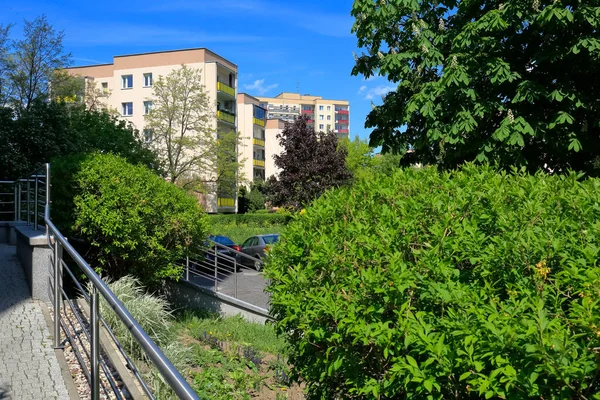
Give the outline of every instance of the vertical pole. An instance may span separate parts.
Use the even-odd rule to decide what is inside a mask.
[[[36,230],[37,232],[38,226],[38,200],[39,202],[38,193],[38,180],[37,173],[35,178],[34,193],[34,230]]]
[[[99,400],[100,391],[99,380],[99,314],[98,293],[95,287],[93,287],[91,295],[90,312],[91,340],[91,349],[90,353],[91,369],[90,367],[91,375],[91,400]]]
[[[186,281],[189,281],[189,256],[186,256]]]
[[[214,287],[214,291],[217,292],[218,284],[218,265],[217,254],[218,254],[217,250],[217,246],[215,244],[214,249],[214,259],[215,273],[214,278],[215,276]]]
[[[18,221],[18,196],[17,194],[18,190],[18,186],[16,182],[14,184],[14,220],[15,222]]]
[[[60,348],[60,323],[61,289],[61,269],[62,247],[59,242],[56,236],[54,238],[54,300],[54,349]]]
[[[238,298],[238,282],[237,269],[238,271],[237,264],[237,259],[238,258],[234,259],[234,268],[235,286],[235,298]]]
[[[21,219],[22,193],[22,189],[21,180],[19,180],[18,183],[18,219],[16,220],[20,221]]]
[[[46,216],[46,209],[48,209],[48,217],[50,216],[49,209],[51,200],[50,199],[50,190],[51,186],[50,181],[50,165],[51,164],[47,163],[45,164],[46,168],[46,180],[45,203],[44,216]],[[49,232],[48,224],[45,223],[46,227],[46,236],[48,236]]]
[[[30,191],[31,187],[30,183],[30,179],[28,177],[27,182],[27,225],[29,226],[31,223],[31,209],[30,205],[31,201]]]

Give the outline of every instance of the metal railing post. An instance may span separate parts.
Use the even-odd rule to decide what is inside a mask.
[[[91,400],[99,400],[100,394],[100,387],[99,383],[100,378],[99,371],[99,314],[99,301],[98,292],[95,287],[92,287],[92,292],[90,296],[91,300],[90,305],[90,320],[91,340],[90,359],[91,367],[90,365],[91,381]]]
[[[36,230],[37,232],[38,226],[38,200],[39,202],[38,193],[38,178],[36,173],[36,175],[34,189],[34,230]]]
[[[54,328],[54,348],[56,349],[61,348],[60,343],[60,324],[61,288],[61,271],[62,265],[61,261],[62,257],[62,248],[56,236],[54,239],[54,286]]]
[[[234,259],[234,270],[235,288],[235,298],[238,298],[238,279],[237,270],[238,272],[237,263],[237,259]]]
[[[217,247],[215,244],[214,248],[215,270],[215,278],[214,287],[214,291],[217,292],[218,284],[217,286],[218,274],[218,268],[217,251]]]
[[[15,222],[18,221],[18,196],[17,194],[18,190],[18,186],[15,181],[14,188],[14,220]]]
[[[30,179],[28,177],[27,182],[27,225],[29,226],[31,223],[31,206],[30,208],[31,198],[30,191],[31,187],[30,183]]]
[[[189,281],[189,256],[190,255],[186,256],[186,281]]]
[[[46,172],[46,180],[45,184],[46,184],[45,198],[45,202],[44,219],[46,216],[50,217],[50,202],[51,204],[50,195],[50,190],[51,186],[50,181],[50,164],[46,162],[45,166]],[[45,223],[46,227],[46,236],[50,235],[49,234],[49,230],[48,225],[49,224]],[[48,212],[46,214],[46,210],[47,208]]]
[[[18,217],[17,221],[21,221],[21,215],[22,197],[22,189],[21,182],[19,179],[18,184]]]

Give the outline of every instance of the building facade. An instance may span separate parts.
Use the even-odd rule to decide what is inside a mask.
[[[349,137],[350,125],[350,107],[348,101],[340,100],[330,100],[324,99],[320,96],[303,95],[284,92],[272,98],[264,97],[257,97],[260,101],[260,105],[268,111],[268,119],[280,119],[284,121],[290,122],[302,115],[306,115],[309,119],[309,125],[313,127],[317,131],[327,132],[332,131],[337,134],[339,138],[345,138]]]
[[[274,156],[282,153],[284,149],[280,144],[277,135],[281,134],[285,126],[286,121],[282,119],[268,119],[266,124],[265,135],[266,139],[265,143],[265,166],[266,176],[267,180],[270,176],[279,175],[280,169],[275,166]]]
[[[266,141],[265,130],[267,121],[266,118],[266,110],[260,106],[260,101],[256,98],[245,93],[239,93],[237,97],[238,123],[238,127],[242,140],[242,145],[240,151],[240,158],[244,161],[242,169],[245,179],[248,183],[258,180],[266,180]]]
[[[206,48],[190,49],[115,56],[112,63],[68,68],[69,74],[84,77],[86,85],[94,85],[105,97],[103,103],[120,114],[123,119],[130,122],[151,141],[151,131],[145,130],[144,115],[149,113],[152,108],[153,83],[161,76],[165,76],[184,65],[201,70],[202,82],[211,102],[215,108],[213,127],[216,133],[237,130],[237,110],[236,104],[238,73],[238,66]],[[237,205],[237,188],[224,190],[220,189],[201,197],[201,201],[208,212],[235,212]]]

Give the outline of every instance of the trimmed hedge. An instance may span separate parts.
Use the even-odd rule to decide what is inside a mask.
[[[210,221],[213,226],[230,225],[251,225],[259,227],[266,227],[276,225],[287,225],[293,218],[291,214],[275,213],[270,214],[260,213],[256,213],[254,214],[225,214],[209,215]]]
[[[163,278],[179,278],[183,269],[175,263],[185,257],[187,249],[202,245],[208,235],[208,219],[196,200],[181,189],[158,176],[145,167],[131,165],[123,158],[106,153],[66,158],[52,165],[53,183],[55,198],[51,211],[52,216],[69,229],[68,233],[82,240],[91,247],[93,260],[92,265],[115,279],[129,274],[138,278],[145,284],[152,284]]]
[[[491,168],[467,165],[460,171],[440,174],[433,168],[401,170],[391,176],[380,176],[358,181],[354,187],[330,192],[315,202],[302,217],[288,226],[284,237],[268,258],[265,271],[271,282],[271,311],[278,331],[286,336],[291,349],[290,364],[306,384],[309,399],[344,398],[367,399],[532,398],[559,399],[575,398],[600,399],[600,188],[600,179],[583,180],[575,174],[559,176],[495,173]]]

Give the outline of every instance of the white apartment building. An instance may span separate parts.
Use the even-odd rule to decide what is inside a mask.
[[[184,65],[201,70],[203,83],[208,96],[215,106],[214,127],[217,132],[237,130],[236,105],[238,68],[235,64],[205,48],[190,49],[115,56],[112,63],[68,68],[70,74],[85,78],[86,85],[93,84],[106,94],[106,105],[120,113],[123,119],[130,122],[151,140],[151,132],[144,129],[144,117],[152,108],[152,91],[153,83],[160,76],[165,76]],[[237,205],[237,188],[220,188],[214,193],[210,193],[200,198],[207,212],[235,212]]]
[[[244,176],[247,182],[266,179],[266,156],[265,152],[266,144],[265,130],[266,120],[266,110],[259,106],[260,102],[258,99],[245,93],[239,93],[237,97],[238,123],[238,128],[242,138],[242,145],[240,151],[240,158],[244,160],[243,171]]]
[[[302,95],[293,93],[284,92],[272,98],[266,97],[257,97],[260,101],[260,105],[268,111],[267,119],[281,119],[288,122],[292,121],[301,115],[306,115],[309,119],[309,126],[313,127],[317,131],[327,132],[332,131],[336,133],[340,138],[349,138],[350,122],[349,116],[350,110],[349,102],[344,100],[332,100],[324,99],[320,96]]]
[[[282,119],[268,119],[266,123],[265,136],[265,170],[267,180],[270,176],[279,175],[280,169],[275,166],[274,155],[278,155],[282,153],[284,149],[280,144],[277,135],[281,134],[285,126],[286,121]]]

